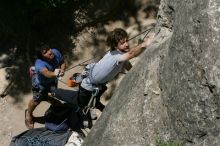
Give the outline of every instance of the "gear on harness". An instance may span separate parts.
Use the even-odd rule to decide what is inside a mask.
[[[96,102],[96,98],[99,93],[100,88],[96,87],[94,88],[93,88],[91,100],[90,98],[88,105],[83,109],[83,113],[86,114],[89,112],[91,108],[95,108]]]
[[[93,125],[92,120],[98,119],[97,118],[97,116],[94,110],[95,109],[96,101],[96,97],[98,96],[99,92],[100,89],[97,87],[95,87],[92,92],[92,96],[89,101],[88,105],[82,109],[81,114],[82,121],[83,125],[83,127],[91,128]]]
[[[71,87],[75,87],[79,86],[79,85],[81,82],[83,78],[82,74],[78,73],[75,73],[71,76],[73,77],[70,77],[67,81],[67,86]]]
[[[91,72],[95,64],[96,63],[90,63],[92,64],[87,64],[82,72],[83,73],[74,73],[67,81],[67,86],[71,87],[75,87],[79,86],[83,79],[87,77],[90,77]]]

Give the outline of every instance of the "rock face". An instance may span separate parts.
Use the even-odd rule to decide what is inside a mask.
[[[220,145],[220,71],[220,48],[219,50],[220,40],[220,12],[220,2],[216,0],[212,0],[202,1],[198,0],[184,1],[162,0],[158,17],[158,23],[155,31],[157,32],[156,40],[141,56],[139,61],[125,77],[101,116],[85,140],[84,145],[89,146],[145,146],[156,145],[157,140],[167,141],[168,140],[178,141],[188,146],[215,146]]]

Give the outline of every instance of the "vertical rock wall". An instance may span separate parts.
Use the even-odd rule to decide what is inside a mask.
[[[218,142],[220,146],[219,135],[219,112],[220,104],[219,100],[220,68],[220,51],[219,47],[220,27],[220,9],[219,11],[220,2],[215,0],[201,1],[197,0],[175,1],[168,0],[167,3],[169,7],[173,10],[173,33],[167,57],[166,57],[162,71],[161,70],[162,75],[160,79],[161,83],[161,87],[163,90],[163,97],[166,101],[167,105],[167,111],[174,129],[179,138],[189,142],[193,145],[201,144],[204,145],[216,145]]]
[[[164,141],[171,140],[176,140],[180,141],[186,145],[192,145],[215,146],[220,145],[219,135],[220,113],[220,101],[219,97],[220,83],[220,51],[219,47],[220,25],[220,2],[216,0],[209,0],[205,1],[195,0],[179,0],[175,1],[171,0],[162,0],[160,6],[160,11],[158,14],[158,22],[155,30],[157,34],[156,40],[141,56],[140,60],[125,77],[106,108],[86,139],[83,145],[90,146],[141,146],[156,145],[156,140],[161,139]]]

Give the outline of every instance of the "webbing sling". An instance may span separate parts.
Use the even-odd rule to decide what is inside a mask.
[[[90,109],[95,107],[96,103],[96,98],[99,93],[99,89],[100,88],[96,87],[94,88],[93,88],[92,92],[92,96],[89,101],[88,105],[83,109],[83,113],[86,114],[90,111]]]

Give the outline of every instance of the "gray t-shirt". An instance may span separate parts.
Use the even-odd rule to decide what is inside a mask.
[[[86,89],[90,91],[92,91],[92,88],[96,85],[94,85],[95,83],[92,83],[91,78],[90,80],[91,76],[92,78],[96,83],[100,84],[106,83],[107,82],[111,80],[120,72],[121,72],[125,63],[129,63],[127,62],[129,61],[119,62],[119,60],[123,54],[122,52],[116,50],[114,51],[110,51],[98,62],[95,65],[90,72],[90,78],[88,77],[84,78],[82,81],[81,86]]]

